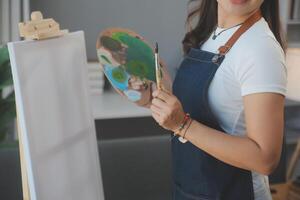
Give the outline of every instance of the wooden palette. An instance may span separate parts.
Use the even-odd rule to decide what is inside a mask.
[[[96,46],[97,50],[97,54],[99,61],[106,76],[115,89],[117,89],[125,94],[130,100],[134,101],[138,101],[141,97],[141,92],[131,89],[128,83],[130,77],[134,76],[144,81],[149,82],[149,81],[156,82],[155,67],[154,51],[152,47],[139,35],[131,30],[120,28],[109,28],[100,33],[97,42]]]

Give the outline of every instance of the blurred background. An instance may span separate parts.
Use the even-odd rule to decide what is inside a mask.
[[[40,10],[46,18],[53,18],[60,23],[61,28],[71,31],[83,30],[85,34],[89,75],[89,84],[97,134],[105,197],[109,200],[148,200],[171,199],[171,184],[170,143],[169,139],[170,133],[157,126],[148,110],[137,107],[119,97],[111,88],[101,71],[97,62],[95,46],[98,34],[105,28],[117,26],[134,30],[153,44],[157,41],[160,45],[160,54],[166,63],[171,77],[175,77],[176,69],[179,65],[182,57],[181,44],[185,31],[185,21],[188,10],[188,0],[84,0],[0,0],[0,149],[0,199],[11,200],[22,199],[22,193],[15,106],[10,64],[7,49],[5,45],[7,42],[20,40],[18,30],[18,22],[29,20],[31,11]],[[280,7],[282,24],[288,43],[287,62],[290,73],[285,113],[286,117],[285,140],[281,161],[279,167],[270,178],[271,184],[284,183],[291,180],[296,180],[300,172],[299,162],[295,161],[295,168],[287,180],[287,172],[291,170],[291,158],[294,154],[300,135],[300,0],[280,0]],[[133,127],[129,124],[139,124]]]

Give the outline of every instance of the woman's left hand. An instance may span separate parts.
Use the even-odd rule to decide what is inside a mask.
[[[159,125],[168,130],[169,130],[173,131],[179,127],[182,122],[184,118],[185,113],[184,111],[181,103],[176,96],[174,96],[171,92],[164,90],[155,90],[152,94],[153,96],[152,103],[150,107],[152,114],[153,118],[159,123]]]

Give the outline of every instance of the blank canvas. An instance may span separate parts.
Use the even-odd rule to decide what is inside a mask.
[[[81,30],[62,37],[39,41],[22,41],[8,44],[13,75],[20,131],[23,143],[31,200],[100,200],[104,199],[95,128],[90,105],[87,78],[87,64],[84,34]]]

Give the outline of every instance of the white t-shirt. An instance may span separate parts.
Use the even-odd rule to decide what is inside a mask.
[[[210,85],[208,93],[209,103],[213,112],[217,118],[221,127],[228,133],[234,135],[246,135],[246,128],[244,115],[243,96],[255,93],[268,92],[279,93],[285,95],[286,91],[287,74],[285,64],[285,58],[283,50],[275,38],[264,18],[263,18],[256,23],[246,32],[242,35],[229,52],[227,53],[223,62],[219,67]],[[268,182],[268,177],[252,171],[255,200],[271,200]],[[224,44],[240,26],[222,32],[214,41],[212,38],[213,34],[201,47],[201,49],[212,52],[217,53],[220,46]],[[215,32],[218,33],[224,29],[218,27]]]

